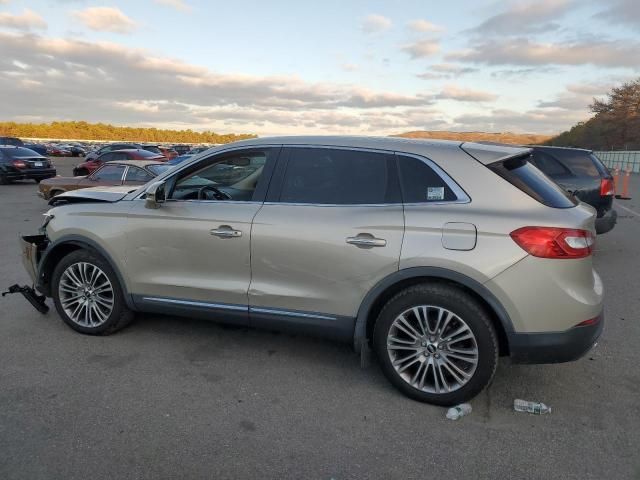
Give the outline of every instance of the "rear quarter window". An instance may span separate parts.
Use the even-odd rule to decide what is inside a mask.
[[[577,201],[570,196],[560,187],[529,161],[530,156],[527,155],[508,159],[487,165],[492,171],[520,190],[544,205],[554,208],[570,208],[577,205]]]

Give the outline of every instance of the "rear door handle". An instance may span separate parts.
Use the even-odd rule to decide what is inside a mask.
[[[210,230],[210,234],[217,237],[222,238],[238,238],[242,236],[242,232],[238,230],[235,230],[231,227],[227,225],[223,225],[218,228]]]
[[[346,243],[359,247],[363,248],[380,247],[384,247],[387,243],[385,239],[377,238],[370,234],[359,234],[358,236],[346,238]]]

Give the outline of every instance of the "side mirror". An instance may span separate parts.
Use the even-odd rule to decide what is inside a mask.
[[[155,209],[160,208],[161,204],[165,202],[166,197],[165,186],[165,182],[161,181],[152,183],[146,190],[145,193],[145,207],[151,209]]]

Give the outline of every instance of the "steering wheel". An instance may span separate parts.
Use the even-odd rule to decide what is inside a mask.
[[[216,187],[212,185],[206,185],[198,189],[198,200],[209,200],[208,196],[206,193],[208,190],[213,192],[213,198],[216,200],[232,200],[232,197],[227,193],[220,190]]]

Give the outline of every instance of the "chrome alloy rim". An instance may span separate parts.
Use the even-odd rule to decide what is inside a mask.
[[[428,393],[443,394],[455,391],[464,386],[472,377],[478,365],[478,348],[475,336],[468,325],[458,316],[447,309],[435,306],[424,305],[410,308],[398,315],[390,327],[387,338],[387,351],[393,367],[402,379],[414,388]]]
[[[60,303],[65,312],[74,323],[84,327],[97,327],[101,325],[109,318],[114,306],[114,296],[113,287],[107,275],[98,267],[90,263],[79,262],[71,265],[63,272],[59,284],[58,292]]]

